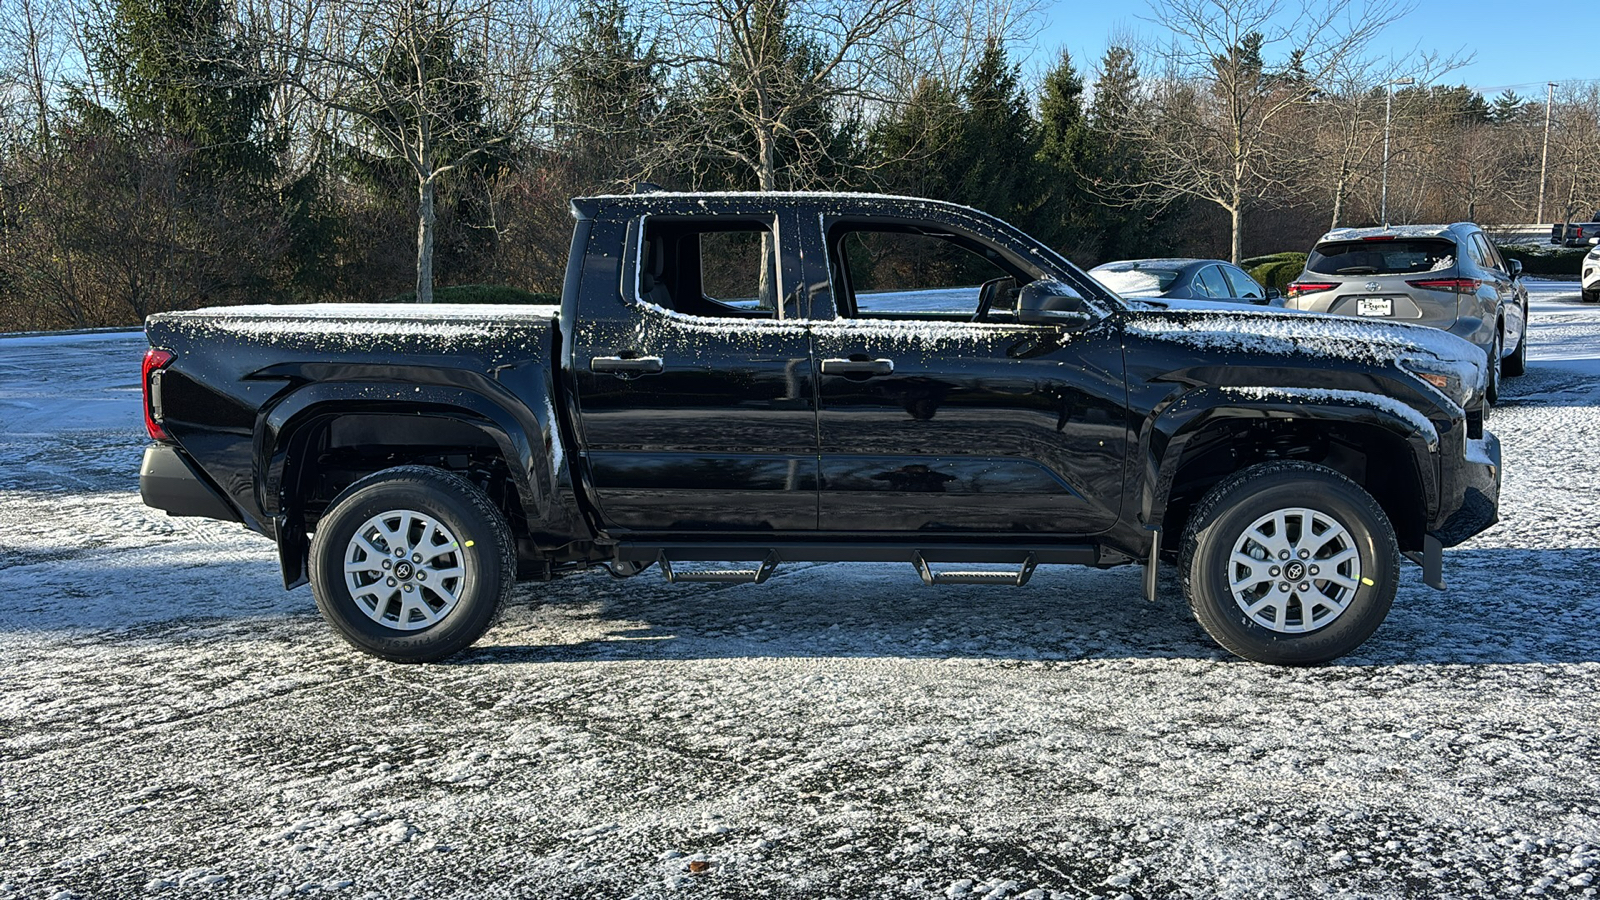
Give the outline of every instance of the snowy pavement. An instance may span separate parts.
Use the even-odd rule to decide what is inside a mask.
[[[1093,897],[1596,897],[1600,882],[1600,308],[1580,304],[1571,285],[1537,285],[1529,375],[1512,381],[1489,426],[1503,438],[1507,470],[1500,525],[1447,555],[1448,593],[1430,591],[1410,567],[1388,621],[1358,655],[1309,671],[1256,666],[1227,657],[1173,607],[1139,602],[1138,570],[1043,569],[1026,588],[923,587],[908,568],[841,564],[787,568],[765,586],[666,585],[652,575],[621,582],[602,574],[519,588],[518,602],[476,648],[447,664],[411,668],[380,663],[353,652],[318,619],[308,591],[282,591],[270,543],[233,525],[168,517],[139,505],[135,477],[144,442],[138,404],[139,335],[0,340],[0,899],[143,896],[1070,898]]]

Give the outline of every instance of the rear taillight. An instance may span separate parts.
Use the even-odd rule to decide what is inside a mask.
[[[145,355],[142,368],[142,381],[145,425],[152,440],[167,441],[171,439],[163,426],[159,380],[162,369],[173,361],[175,355],[168,351],[157,349],[149,349]]]
[[[1337,283],[1302,282],[1298,281],[1286,285],[1285,295],[1287,299],[1292,299],[1302,295],[1332,290],[1338,287]]]
[[[1407,280],[1407,284],[1418,288],[1441,291],[1453,292],[1461,294],[1472,294],[1477,292],[1482,284],[1481,280],[1466,278],[1440,278],[1436,279]]]
[[[1360,238],[1364,241],[1391,241],[1396,239],[1397,235],[1373,235]]]

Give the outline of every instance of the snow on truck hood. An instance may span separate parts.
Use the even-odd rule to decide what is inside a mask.
[[[1202,302],[1161,301],[1162,309],[1145,304],[1130,313],[1127,328],[1130,333],[1153,339],[1188,345],[1200,349],[1348,359],[1375,364],[1388,364],[1407,357],[1426,356],[1457,368],[1465,382],[1472,383],[1480,376],[1482,352],[1469,342],[1447,332],[1430,327],[1397,322],[1363,320],[1350,317],[1288,309],[1267,309]]]

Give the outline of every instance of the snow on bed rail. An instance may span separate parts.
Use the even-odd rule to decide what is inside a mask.
[[[298,306],[266,305],[210,308],[187,312],[162,313],[150,317],[149,325],[169,328],[195,341],[224,336],[251,342],[286,338],[306,341],[330,348],[363,349],[394,342],[445,349],[494,338],[504,339],[506,332],[548,322],[558,316],[560,307],[531,305],[429,304],[319,304]]]

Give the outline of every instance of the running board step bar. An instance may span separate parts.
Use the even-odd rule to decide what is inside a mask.
[[[665,551],[658,555],[658,563],[663,576],[668,583],[740,583],[761,584],[768,580],[775,570],[780,561],[779,554],[775,551],[769,552],[756,569],[697,570],[693,571],[675,571]]]
[[[924,585],[974,584],[994,584],[1016,586],[1025,586],[1036,568],[1035,554],[1029,553],[1019,566],[1017,572],[989,571],[960,571],[934,572],[922,552],[917,552],[912,561]]]

